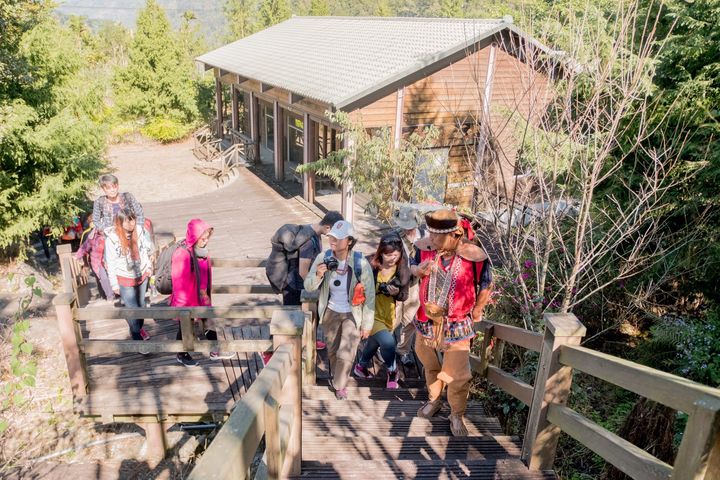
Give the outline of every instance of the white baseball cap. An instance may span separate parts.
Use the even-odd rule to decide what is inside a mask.
[[[340,220],[334,224],[328,235],[340,240],[349,237],[354,237],[354,229],[352,224],[344,220]]]

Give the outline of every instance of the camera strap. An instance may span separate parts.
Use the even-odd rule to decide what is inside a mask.
[[[352,268],[357,282],[360,283],[361,279],[362,268],[361,263],[362,257],[362,253],[353,251],[353,266]],[[332,250],[329,249],[325,251],[324,261],[333,256]]]

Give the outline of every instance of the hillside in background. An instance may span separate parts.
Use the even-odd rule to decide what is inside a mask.
[[[118,22],[129,29],[134,30],[138,13],[146,4],[145,0],[60,0],[56,12],[62,16],[79,16],[86,17],[90,25],[94,27],[106,20]],[[164,9],[174,28],[178,28],[185,12],[192,11],[196,16],[203,33],[209,41],[223,33],[225,26],[225,19],[222,8],[224,0],[158,0],[158,4]]]

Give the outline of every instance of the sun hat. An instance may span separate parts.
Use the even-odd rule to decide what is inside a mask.
[[[427,229],[430,233],[443,234],[452,233],[458,229],[459,221],[459,217],[455,211],[447,209],[440,209],[426,213],[425,217]]]
[[[344,220],[340,220],[334,224],[331,230],[327,235],[335,238],[340,240],[349,237],[354,237],[354,229],[352,224]]]
[[[418,218],[417,212],[413,207],[404,206],[394,211],[392,219],[393,224],[399,228],[406,230],[410,230],[418,227]]]

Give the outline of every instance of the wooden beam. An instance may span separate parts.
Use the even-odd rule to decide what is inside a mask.
[[[273,86],[265,83],[261,83],[261,87],[260,89],[261,93],[264,93],[274,88]]]
[[[238,74],[235,79],[235,83],[239,84],[238,85],[245,82],[246,81],[250,79],[247,77],[242,76]]]
[[[232,95],[231,96],[232,100],[231,107],[231,112],[232,126],[233,130],[238,131],[239,129],[239,92],[237,88],[233,85],[231,88]]]
[[[285,152],[284,129],[285,126],[283,110],[277,100],[273,104],[273,109],[274,113],[273,117],[274,127],[274,151],[275,179],[278,181],[284,181],[285,173]]]
[[[345,220],[352,223],[354,219],[354,191],[351,179],[347,179],[342,183],[341,190],[341,212]],[[344,160],[344,164],[348,169],[352,162],[352,157],[356,154],[353,140],[346,135],[343,140],[343,148],[349,152]]]
[[[258,268],[266,266],[266,258],[249,258],[233,259],[227,258],[221,259],[213,258],[211,261],[213,268]]]
[[[276,294],[271,285],[212,285],[212,294]]]
[[[73,318],[72,303],[74,299],[74,295],[69,292],[55,297],[53,301],[55,308],[57,321],[70,381],[71,388],[74,398],[82,398],[86,396],[88,389],[88,381],[84,355],[81,348],[82,342],[78,324]]]
[[[152,307],[138,308],[92,307],[77,309],[75,313],[75,320],[116,319],[149,318],[158,319],[176,319],[185,311],[189,311],[192,318],[215,318],[256,320],[257,319],[270,319],[274,312],[280,310],[299,310],[297,306],[262,305],[256,306],[241,306],[188,307]],[[236,326],[249,325],[253,323],[237,322]]]
[[[249,109],[250,121],[250,138],[253,143],[251,148],[250,161],[254,163],[260,163],[260,111],[258,99],[255,92],[250,92],[250,105]]]
[[[190,349],[180,341],[173,340],[161,341],[150,340],[146,341],[124,340],[86,340],[82,346],[82,351],[87,354],[134,353],[168,353],[191,352],[202,352],[207,353],[215,351],[247,353],[272,351],[272,340],[225,340],[211,341],[207,340],[195,341]]]
[[[305,98],[301,95],[292,92],[288,92],[288,103],[291,105],[296,103],[300,101]]]
[[[314,153],[313,155],[315,142],[313,142],[315,122],[312,121],[309,114],[305,112],[303,122],[303,164],[306,165],[316,160]],[[303,192],[303,197],[307,202],[312,203],[314,202],[315,192],[315,177],[314,172],[306,172],[302,174]]]
[[[536,352],[540,352],[543,340],[543,335],[539,333],[530,331],[525,329],[508,325],[484,320],[481,324],[486,324],[493,327],[492,331],[492,335],[497,338],[501,339],[510,343]]]
[[[526,405],[530,405],[532,401],[533,391],[533,387],[514,376],[493,365],[489,365],[487,372],[487,379],[507,393],[511,395],[522,402]]]
[[[690,479],[699,480],[708,480],[720,478],[720,400],[715,397],[706,397],[695,402],[695,408],[689,412],[689,419],[675,460],[672,480]]]
[[[561,348],[559,361],[563,364],[623,388],[644,397],[683,412],[689,413],[695,409],[695,402],[708,396],[720,399],[720,390],[707,386],[699,384],[687,379],[586,348],[577,346]]]

